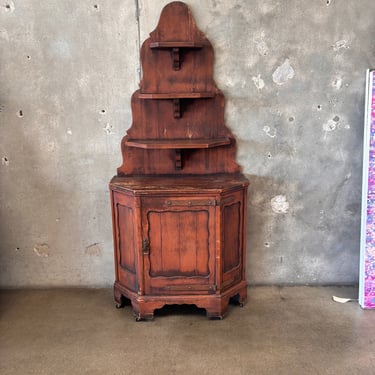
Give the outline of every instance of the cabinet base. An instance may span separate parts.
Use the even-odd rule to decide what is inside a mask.
[[[161,308],[166,305],[170,305],[175,304],[179,305],[186,304],[191,304],[195,305],[199,308],[205,309],[207,317],[213,319],[223,319],[227,311],[230,299],[234,299],[241,307],[247,302],[247,284],[245,280],[220,293],[205,295],[163,295],[153,296],[139,295],[116,282],[114,285],[114,298],[116,302],[116,307],[120,308],[126,305],[126,302],[130,300],[134,313],[136,321],[147,320],[152,320],[154,317],[154,311]]]

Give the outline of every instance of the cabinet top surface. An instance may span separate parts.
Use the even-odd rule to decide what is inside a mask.
[[[185,176],[133,176],[121,177],[115,176],[111,181],[110,186],[115,189],[147,192],[148,191],[156,191],[160,190],[167,191],[174,191],[185,192],[189,191],[193,192],[202,191],[218,192],[248,185],[249,183],[245,176],[239,173],[237,174],[225,174],[197,176]]]

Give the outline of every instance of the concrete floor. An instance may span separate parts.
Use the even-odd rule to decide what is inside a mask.
[[[220,374],[375,374],[375,311],[363,311],[356,302],[341,304],[332,301],[332,295],[355,298],[357,291],[353,287],[254,287],[249,289],[249,301],[245,307],[231,306],[225,320],[207,320],[202,310],[184,306],[169,307],[159,311],[152,322],[135,322],[130,306],[119,310],[115,309],[111,289],[32,290],[7,290],[1,292],[0,349],[0,374]]]

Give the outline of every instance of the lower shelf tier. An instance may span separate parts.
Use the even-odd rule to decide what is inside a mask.
[[[228,309],[229,299],[236,298],[241,307],[247,302],[247,283],[243,281],[222,293],[203,295],[163,295],[151,296],[145,295],[141,296],[136,293],[129,290],[117,282],[114,285],[114,298],[118,308],[124,306],[124,298],[129,299],[132,305],[136,321],[147,320],[152,320],[154,317],[154,311],[161,308],[166,305],[172,305],[193,304],[206,310],[206,314],[208,318],[212,318],[223,319]]]

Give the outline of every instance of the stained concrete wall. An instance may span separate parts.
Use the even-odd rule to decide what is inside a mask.
[[[264,0],[187,0],[199,26],[212,42],[216,53],[215,80],[226,96],[226,122],[238,139],[238,160],[251,182],[249,197],[247,270],[249,283],[354,283],[358,277],[364,92],[365,70],[375,64],[374,24],[375,4],[372,0],[290,0],[286,1]],[[113,257],[108,182],[121,163],[120,142],[131,122],[130,97],[139,82],[138,46],[156,26],[161,9],[168,1],[156,0],[66,1],[50,0],[4,0],[0,5],[0,132],[0,214],[0,284],[7,287],[32,286],[105,286],[113,283]]]

